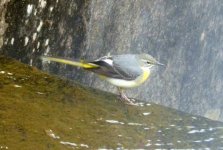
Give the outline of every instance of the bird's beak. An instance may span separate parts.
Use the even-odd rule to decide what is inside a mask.
[[[156,65],[165,66],[165,65],[157,61],[156,64]]]

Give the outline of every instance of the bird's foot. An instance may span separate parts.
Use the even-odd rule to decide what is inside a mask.
[[[118,86],[119,95],[119,99],[123,102],[129,105],[132,105],[137,106],[137,104],[133,103],[136,101],[133,99],[131,99],[126,96],[123,89],[119,87]]]
[[[137,106],[137,105],[135,102],[134,104],[135,100],[133,99],[128,98],[126,95],[120,95],[119,98],[121,101],[129,105],[132,105]]]

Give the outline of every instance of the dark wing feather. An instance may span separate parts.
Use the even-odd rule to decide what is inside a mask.
[[[99,61],[90,62],[97,65],[101,67],[87,69],[85,70],[91,71],[97,74],[112,78],[116,78],[120,79],[123,77],[121,76],[120,75],[120,74],[114,70],[113,66],[112,66],[106,62],[102,60],[97,60]]]

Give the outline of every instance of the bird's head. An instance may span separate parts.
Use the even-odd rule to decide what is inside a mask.
[[[156,65],[161,65],[161,66],[165,65],[161,63],[155,59],[155,58],[148,54],[142,53],[144,54],[140,54],[139,53],[138,58],[140,61],[140,65],[144,67],[147,67],[151,68]]]

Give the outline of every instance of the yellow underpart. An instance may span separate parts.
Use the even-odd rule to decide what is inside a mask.
[[[143,72],[142,77],[141,77],[139,82],[142,83],[143,83],[149,78],[150,74],[150,70],[143,69]]]
[[[47,61],[52,61],[56,62],[70,65],[78,67],[80,67],[88,69],[92,68],[96,68],[99,66],[94,64],[89,63],[79,62],[71,60],[64,59],[60,58],[50,57],[44,56],[43,55],[42,60]]]

